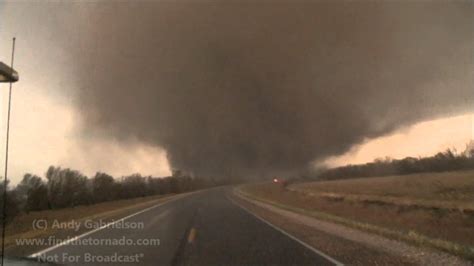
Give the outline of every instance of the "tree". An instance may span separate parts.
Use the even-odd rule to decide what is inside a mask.
[[[117,197],[117,192],[118,187],[113,177],[105,173],[97,172],[92,181],[92,194],[95,202],[100,202],[112,200]]]
[[[18,198],[15,192],[16,191],[8,190],[8,181],[7,183],[7,192],[6,197],[7,195],[6,214],[6,223],[8,223],[12,221],[14,217],[18,215],[20,213],[19,202]],[[4,181],[0,182],[0,215],[3,215],[4,185]],[[0,224],[2,224],[3,220],[4,219],[0,219]]]
[[[40,177],[28,173],[24,175],[22,180],[16,189],[19,198],[21,203],[21,208],[27,212],[32,211],[43,210],[48,208],[47,186]]]
[[[121,184],[121,196],[122,198],[126,198],[143,197],[147,195],[147,192],[146,179],[144,178],[139,174],[132,174],[134,175],[122,177]]]
[[[51,208],[57,208],[72,207],[83,204],[87,204],[92,202],[90,193],[88,193],[87,184],[87,178],[79,172],[68,168],[63,170],[59,167],[50,166],[46,174],[46,178],[48,179],[48,199]]]

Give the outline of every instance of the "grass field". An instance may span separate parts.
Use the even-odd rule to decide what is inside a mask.
[[[325,181],[295,184],[290,186],[288,189],[310,194],[309,195],[332,198],[338,198],[351,201],[371,201],[388,204],[434,208],[449,209],[465,211],[474,211],[474,171],[462,171],[458,172],[438,173],[429,173],[373,178],[363,178],[344,180]]]
[[[99,220],[103,222],[108,222],[145,208],[156,204],[169,198],[174,195],[170,194],[166,195],[153,196],[123,200],[106,202],[92,205],[61,209],[30,212],[29,214],[24,213],[17,216],[7,225],[5,243],[6,247],[14,250],[6,254],[21,254],[30,252],[35,247],[27,246],[22,247],[16,245],[16,239],[27,239],[40,238],[55,234],[59,232],[63,233],[67,235],[72,234],[72,236],[76,235],[85,229],[84,227],[79,231],[56,229],[49,225],[45,230],[34,228],[35,221],[40,220],[45,220],[50,225],[55,221],[62,223],[72,221],[80,222],[85,220],[92,221]]]
[[[404,236],[408,239],[423,238],[429,238],[429,243],[434,243],[438,240],[448,242],[447,250],[451,242],[454,250],[461,247],[474,252],[474,188],[474,171],[463,172],[432,173],[401,176],[380,177],[299,183],[293,184],[285,188],[278,184],[270,183],[264,183],[242,186],[242,191],[256,197],[268,200],[281,205],[316,213],[324,214],[320,217],[339,217],[359,224],[373,225],[379,228],[385,228],[398,233],[393,235]]]

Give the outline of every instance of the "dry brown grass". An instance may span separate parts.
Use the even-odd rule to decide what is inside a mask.
[[[318,217],[328,217],[334,221],[354,221],[346,224],[358,224],[360,228],[377,228],[376,232],[384,232],[384,227],[402,238],[410,239],[417,243],[429,243],[440,246],[439,243],[453,243],[454,250],[461,246],[474,252],[474,212],[472,212],[474,188],[474,171],[434,174],[425,174],[372,178],[316,182],[295,184],[285,189],[277,184],[269,183],[246,185],[240,189],[245,192],[256,197],[268,200],[276,204],[317,214]]]
[[[51,221],[66,222],[73,220],[78,221],[100,219],[106,221],[111,218],[115,217],[124,213],[130,212],[145,208],[153,205],[168,198],[173,195],[172,194],[164,196],[160,195],[133,199],[114,201],[85,206],[80,206],[72,208],[67,208],[54,210],[50,210],[31,212],[27,214],[25,213],[15,217],[13,221],[9,223],[6,229],[6,234],[5,243],[6,247],[15,246],[16,239],[20,239],[37,238],[53,234],[58,230],[50,228],[46,230],[38,230],[33,228],[33,221],[46,219],[51,225]]]
[[[474,207],[474,171],[461,171],[457,172],[437,173],[427,173],[407,175],[382,177],[378,178],[364,178],[341,180],[312,182],[296,184],[290,187],[294,189],[316,193],[333,193],[342,194],[365,195],[432,201],[449,201],[458,204],[470,204]]]
[[[456,210],[466,213],[474,214],[474,171],[464,171],[460,172],[436,173],[415,174],[411,175],[382,177],[378,178],[364,178],[344,180],[323,181],[297,184],[290,186],[289,189],[307,194],[307,195],[326,198],[334,200],[343,200],[347,201],[375,203],[393,205],[399,207],[410,207],[447,210],[451,211]]]

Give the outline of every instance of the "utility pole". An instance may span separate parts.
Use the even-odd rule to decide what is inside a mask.
[[[5,160],[5,165],[3,189],[3,200],[2,223],[2,235],[1,258],[1,265],[4,265],[5,236],[6,222],[7,193],[7,185],[8,177],[7,179],[8,172],[9,138],[9,133],[11,110],[12,86],[14,82],[18,81],[18,73],[13,69],[15,48],[15,43],[16,39],[13,38],[12,46],[11,61],[10,67],[8,67],[4,64],[0,62],[0,82],[9,82],[8,107],[7,118],[6,137]]]

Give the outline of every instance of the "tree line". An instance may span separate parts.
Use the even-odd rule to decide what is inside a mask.
[[[218,179],[198,177],[192,177],[179,171],[174,171],[172,176],[158,178],[137,174],[116,178],[106,173],[97,172],[94,177],[89,178],[80,172],[69,168],[50,166],[46,172],[45,179],[33,174],[27,173],[16,187],[7,189],[7,222],[12,220],[18,213],[54,209],[58,209],[99,203],[109,201],[158,195],[182,193],[210,187],[229,184],[237,181],[230,179]],[[1,195],[3,195],[3,181],[0,188]],[[0,209],[3,205],[3,196],[0,201]]]
[[[448,149],[444,152],[440,152],[433,156],[416,158],[414,157],[407,157],[403,159],[390,159],[392,158],[376,159],[375,161],[364,164],[350,165],[324,170],[317,175],[318,179],[328,180],[335,179],[343,179],[365,177],[400,175],[427,172],[438,172],[462,170],[474,169],[474,146],[472,142],[467,147],[465,151],[460,153],[452,149]]]

